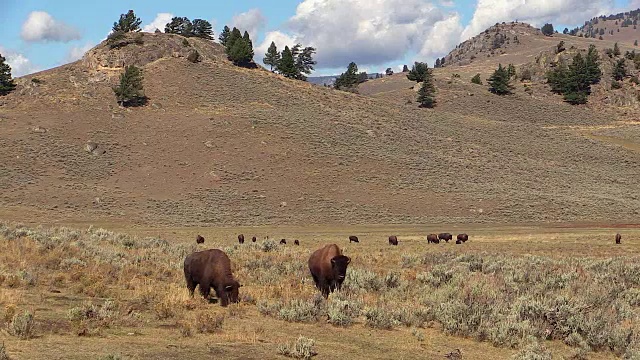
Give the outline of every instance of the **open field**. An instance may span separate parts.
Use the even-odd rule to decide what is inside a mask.
[[[510,359],[533,359],[533,351],[543,355],[539,359],[587,359],[634,358],[640,355],[640,264],[640,230],[636,224],[616,229],[563,227],[437,227],[408,226],[189,228],[126,227],[118,224],[103,224],[111,230],[32,227],[5,225],[0,227],[0,334],[10,359],[74,359],[99,358],[142,359],[187,358],[199,356],[233,359],[283,358],[278,348],[303,336],[314,340],[315,359],[358,358],[438,359],[459,348],[464,359]],[[188,297],[181,269],[183,257],[193,250],[218,247],[230,254],[236,278],[242,283],[240,303],[226,308]],[[342,293],[332,294],[327,302],[318,297],[305,263],[311,251],[330,241],[339,244],[352,260]],[[469,232],[470,241],[462,245],[448,244],[428,245],[424,239],[426,232]],[[240,230],[247,237],[258,235],[258,243],[238,245],[235,237]],[[386,238],[391,233],[399,235],[399,247],[388,246]],[[613,245],[615,231],[623,233],[623,245]],[[206,239],[204,246],[195,246],[195,234],[202,234]],[[361,244],[348,244],[347,235],[358,234]],[[283,236],[290,241],[285,247],[276,243]],[[293,239],[300,239],[301,247],[291,245]]]

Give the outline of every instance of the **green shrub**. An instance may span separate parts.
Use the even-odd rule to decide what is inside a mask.
[[[479,73],[472,77],[471,82],[475,84],[482,85],[482,81],[481,80],[480,75]]]
[[[386,307],[379,307],[374,307],[366,308],[364,312],[365,320],[365,325],[373,328],[391,330],[394,326],[398,325],[398,321],[394,317],[394,313]]]
[[[303,359],[307,360],[318,354],[313,347],[315,343],[313,339],[300,336],[295,342],[291,344],[286,343],[278,345],[278,353],[284,356],[296,359]]]
[[[31,339],[34,335],[35,322],[34,317],[30,312],[25,310],[23,313],[15,314],[8,326],[8,331],[10,335],[15,336],[21,339]]]

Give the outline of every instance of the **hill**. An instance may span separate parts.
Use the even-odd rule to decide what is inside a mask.
[[[227,62],[217,44],[189,38],[187,47],[180,35],[144,34],[140,40],[114,50],[104,43],[89,51],[81,61],[18,79],[18,90],[0,100],[0,148],[0,202],[3,218],[121,222],[126,223],[200,225],[432,223],[615,222],[636,221],[640,210],[638,167],[637,123],[621,122],[585,108],[534,98],[521,92],[509,99],[493,96],[466,82],[469,74],[486,65],[492,58],[454,69],[464,78],[444,78],[453,68],[438,69],[439,105],[433,112],[405,103],[409,85],[400,74],[364,83],[361,96],[290,80],[264,70],[238,68]],[[147,107],[120,109],[111,90],[126,63],[143,67],[145,91],[150,100]],[[204,59],[195,65],[184,58],[196,48]],[[500,60],[527,58],[525,53],[501,55]],[[381,84],[392,84],[389,90],[366,91]],[[558,38],[535,40],[551,47]]]
[[[571,30],[567,29],[562,32],[574,36],[598,39],[614,41],[630,44],[635,44],[640,38],[640,30],[637,25],[640,18],[640,9],[606,16],[601,16],[593,18],[585,22],[583,26]]]

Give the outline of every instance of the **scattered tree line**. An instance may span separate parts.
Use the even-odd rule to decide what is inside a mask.
[[[271,70],[276,72],[288,78],[305,81],[308,80],[306,76],[314,70],[314,66],[318,63],[312,58],[316,51],[315,47],[305,47],[303,48],[301,44],[297,44],[291,48],[286,45],[282,52],[278,51],[276,44],[272,42],[263,60],[265,64],[270,66]]]
[[[568,66],[562,61],[553,69],[547,72],[547,81],[552,91],[563,95],[565,101],[571,104],[585,104],[591,91],[591,86],[600,82],[602,74],[600,67],[598,52],[593,44],[588,49],[587,55],[583,57],[579,51],[573,58],[572,63]]]
[[[196,37],[208,40],[214,40],[213,32],[211,23],[206,20],[200,19],[195,19],[192,21],[186,17],[173,17],[170,22],[165,25],[164,33],[183,35],[185,37]]]
[[[249,34],[246,30],[243,35],[240,30],[234,27],[231,31],[228,26],[225,26],[219,37],[220,44],[225,47],[225,51],[229,60],[238,66],[249,67],[254,67],[256,66],[253,61],[254,53],[253,44]]]

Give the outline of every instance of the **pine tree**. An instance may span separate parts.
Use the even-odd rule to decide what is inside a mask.
[[[250,49],[251,59],[253,59],[254,53],[252,40],[250,38],[249,32],[245,31],[243,37],[243,39],[249,48]]]
[[[440,67],[444,67],[445,65],[445,57],[442,57],[440,63]]]
[[[354,89],[358,82],[358,69],[357,65],[352,61],[348,66],[347,71],[336,78],[334,85],[335,89],[349,90]]]
[[[221,45],[226,47],[227,43],[228,40],[231,34],[231,31],[228,26],[225,25],[222,31],[219,36],[219,40]]]
[[[193,36],[196,37],[208,40],[212,40],[214,39],[212,27],[211,23],[206,20],[200,19],[194,19],[192,23],[193,32]]]
[[[385,75],[388,76],[390,76],[394,74],[393,70],[391,68],[387,68],[385,71]]]
[[[510,79],[516,76],[516,69],[514,65],[513,64],[509,64],[507,68],[507,72]]]
[[[305,81],[308,80],[304,74],[308,75],[314,70],[314,66],[318,63],[313,59],[313,53],[315,55],[316,49],[312,47],[306,47],[299,52],[294,57],[295,64],[297,72],[297,79]]]
[[[147,98],[144,96],[142,80],[143,80],[142,70],[135,66],[131,65],[126,67],[124,72],[121,76],[119,86],[112,88],[116,96],[118,103],[123,106],[136,106],[144,104]]]
[[[433,82],[433,78],[429,75],[422,83],[421,87],[418,92],[417,102],[420,103],[420,107],[432,108],[436,104],[435,95],[436,91]]]
[[[405,64],[403,67],[402,72],[409,72],[408,66]]]
[[[191,21],[186,17],[173,17],[170,22],[165,25],[165,33],[183,35],[181,36],[189,37],[193,35],[193,25]]]
[[[12,78],[11,71],[11,67],[6,63],[6,59],[0,54],[0,96],[6,95],[15,89],[16,85]]]
[[[272,41],[272,42],[268,50],[263,59],[263,63],[270,66],[270,70],[273,71],[273,68],[277,66],[277,65],[280,60],[280,54],[277,49],[275,42]]]
[[[431,76],[431,71],[428,67],[428,63],[415,62],[411,70],[408,72],[407,77],[410,81],[415,81],[419,83],[424,81]]]
[[[616,57],[621,55],[621,52],[617,42],[614,45],[613,51],[613,55]]]
[[[561,94],[565,91],[568,74],[568,69],[564,63],[561,63],[554,68],[548,71],[546,75],[547,79],[547,83],[548,83],[550,87],[552,92],[556,93]]]
[[[232,42],[233,44],[227,53],[228,59],[238,66],[249,66],[253,59],[254,54],[251,43],[247,41],[241,37]]]
[[[482,83],[481,78],[479,73],[472,77],[471,82],[475,84],[482,85]]]
[[[294,59],[291,51],[287,45],[282,52],[280,60],[276,65],[276,71],[285,77],[295,79],[298,73],[296,68]]]
[[[499,64],[498,69],[494,71],[494,72],[488,80],[487,80],[490,86],[490,91],[496,94],[500,95],[504,95],[511,94],[512,87],[509,81],[510,79],[508,71]]]
[[[437,58],[434,65],[435,68],[439,68],[440,66],[440,60],[441,59]]]
[[[121,14],[118,22],[114,22],[114,24],[112,28],[113,32],[120,31],[127,33],[128,32],[137,32],[141,31],[140,27],[141,21],[135,14],[133,10],[129,10],[126,14]]]
[[[590,85],[591,85],[588,72],[588,67],[580,52],[574,56],[572,64],[569,67],[564,93],[564,97],[565,101],[571,104],[582,104],[586,103],[588,95],[590,94]]]
[[[549,36],[553,35],[554,31],[553,25],[549,23],[546,23],[542,28],[541,30],[544,35]]]
[[[602,75],[602,72],[600,68],[599,60],[599,56],[595,45],[590,45],[588,51],[585,61],[586,69],[586,74],[588,83],[592,85],[599,83]]]
[[[237,40],[242,39],[242,34],[238,28],[234,27],[230,34],[225,46],[227,54],[228,54],[233,46]]]
[[[627,75],[626,67],[624,58],[617,60],[612,73],[612,78],[616,81],[622,81]]]

